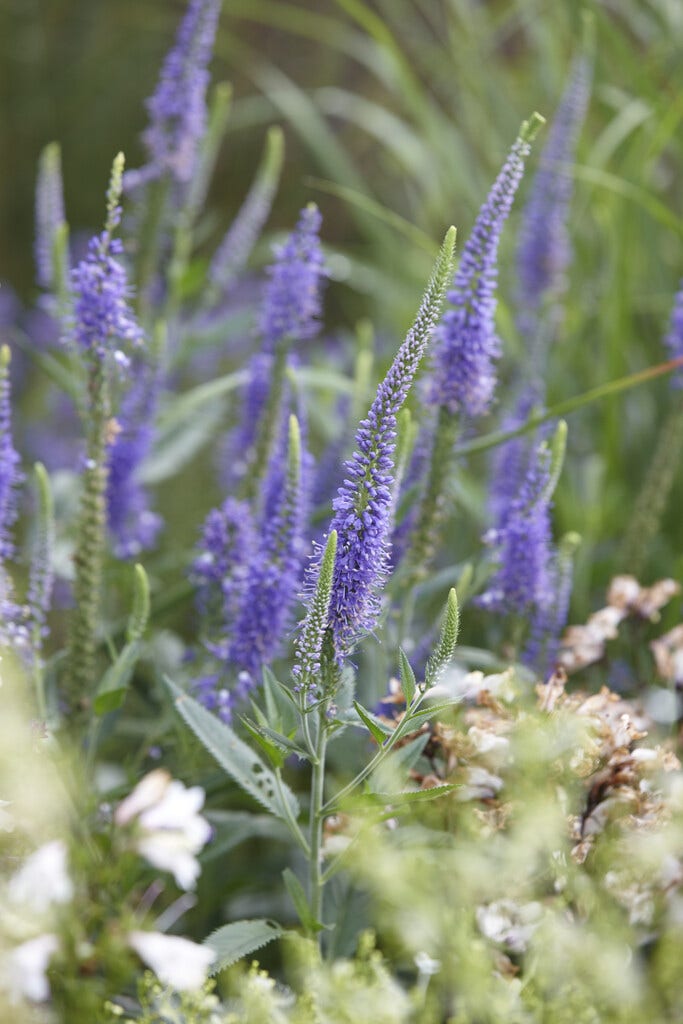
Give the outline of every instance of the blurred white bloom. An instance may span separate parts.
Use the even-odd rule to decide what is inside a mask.
[[[494,942],[503,946],[513,953],[519,953],[525,950],[542,917],[542,908],[540,903],[534,901],[526,904],[519,904],[510,899],[502,899],[487,905],[479,906],[476,911],[477,923],[482,934]]]
[[[178,885],[184,889],[193,888],[200,873],[200,866],[195,856],[211,837],[211,826],[198,812],[203,805],[205,796],[202,787],[186,788],[181,782],[172,779],[168,772],[158,768],[146,776],[116,810],[114,818],[117,825],[124,826],[135,820],[137,826],[134,843],[136,850],[154,866],[172,872]]]
[[[7,894],[10,902],[21,907],[40,914],[49,909],[52,905],[65,903],[72,899],[74,890],[67,869],[67,851],[64,842],[60,840],[55,840],[42,846],[29,857],[22,866],[9,880]]]
[[[437,959],[432,958],[429,954],[424,951],[420,951],[414,955],[414,961],[418,970],[419,974],[428,977],[437,974],[441,968],[441,961]]]
[[[49,998],[50,990],[46,973],[49,961],[58,948],[58,937],[52,934],[44,934],[13,948],[10,952],[3,957],[2,972],[0,976],[0,983],[7,992],[11,1003],[16,1003],[22,998],[41,1003]]]
[[[154,972],[161,982],[179,991],[199,988],[204,984],[208,971],[216,956],[213,950],[181,937],[165,935],[157,932],[134,931],[128,934],[128,943],[140,957]]]
[[[5,808],[11,806],[11,801],[5,801],[0,799],[0,829],[6,832],[12,832],[14,829],[14,822],[12,816]]]
[[[474,765],[466,767],[464,784],[455,791],[455,797],[460,802],[472,800],[482,800],[494,798],[503,786],[503,780],[483,767]]]

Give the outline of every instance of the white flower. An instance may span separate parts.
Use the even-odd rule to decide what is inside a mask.
[[[209,967],[216,958],[215,951],[181,937],[169,936],[156,932],[135,931],[128,934],[128,943],[140,957],[154,972],[161,982],[179,991],[199,988],[205,982]]]
[[[9,881],[7,891],[10,902],[39,914],[48,910],[52,905],[65,903],[72,899],[74,890],[73,885],[67,870],[67,851],[64,842],[60,840],[55,840],[42,846],[30,856]]]
[[[16,1003],[22,998],[41,1003],[49,998],[50,991],[46,973],[49,961],[58,948],[58,937],[52,934],[44,934],[13,948],[4,958],[0,983],[7,992],[11,1003]]]
[[[137,825],[135,849],[154,866],[172,872],[178,885],[184,889],[193,888],[200,873],[200,866],[195,856],[211,836],[211,826],[198,812],[203,805],[205,796],[202,787],[187,788],[160,768],[146,776],[119,806],[115,814],[116,824],[123,826],[135,820]]]

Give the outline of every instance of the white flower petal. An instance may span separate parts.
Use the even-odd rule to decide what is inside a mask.
[[[0,982],[8,994],[10,1002],[16,1003],[22,998],[41,1003],[49,998],[50,992],[46,971],[51,958],[58,948],[58,937],[52,934],[44,934],[15,947],[5,958]]]
[[[156,932],[135,931],[128,934],[128,943],[146,964],[152,969],[162,983],[166,984],[179,991],[200,988],[206,979],[208,970],[216,955],[213,950],[181,937],[164,935]]]
[[[114,818],[117,825],[124,825],[149,808],[157,804],[163,797],[166,790],[171,782],[171,775],[165,769],[155,769],[143,778],[127,798],[123,800],[116,810]]]
[[[67,851],[64,842],[60,840],[55,840],[41,847],[31,855],[8,882],[8,897],[11,902],[37,913],[44,913],[51,905],[68,902],[73,896],[73,884],[67,872]]]

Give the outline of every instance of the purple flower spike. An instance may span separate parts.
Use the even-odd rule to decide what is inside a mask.
[[[328,618],[337,665],[341,664],[360,636],[373,630],[380,613],[380,591],[388,571],[389,537],[392,524],[394,452],[398,414],[406,398],[439,315],[447,282],[451,275],[455,230],[449,229],[432,277],[415,320],[378,390],[367,416],[360,424],[356,436],[356,452],[345,464],[346,477],[333,504],[334,516],[329,530],[338,534]],[[311,570],[310,581],[314,582],[320,573],[320,561]]]
[[[289,445],[273,454],[263,486],[263,511],[259,527],[259,541],[248,569],[246,583],[234,629],[234,637],[227,654],[228,667],[249,675],[252,687],[258,684],[262,666],[270,662],[278,649],[290,621],[291,611],[299,589],[301,570],[305,509],[302,472],[301,443],[298,421],[291,415],[289,422]]]
[[[181,184],[187,184],[193,175],[198,146],[206,127],[206,94],[210,77],[207,69],[211,57],[222,0],[190,0],[173,47],[166,56],[155,92],[146,103],[151,123],[142,135],[151,161],[140,170],[128,172],[125,177],[126,189],[134,188],[169,173]]]
[[[17,490],[23,478],[20,469],[20,458],[13,445],[9,375],[10,350],[7,346],[0,347],[0,563],[10,560],[16,551],[11,536],[11,529],[17,519]]]
[[[266,286],[259,328],[264,350],[271,353],[281,341],[304,341],[316,336],[321,309],[321,284],[325,271],[324,259],[320,245],[319,234],[322,218],[315,204],[309,204],[301,213],[296,227],[283,245],[276,250],[276,259],[268,271],[269,280]]]
[[[496,384],[495,361],[501,354],[501,344],[495,329],[494,318],[496,306],[497,254],[501,232],[523,174],[525,161],[530,151],[530,141],[541,122],[537,117],[530,124],[524,126],[476,219],[471,235],[464,249],[447,299],[449,304],[435,333],[435,347],[431,385],[428,397],[429,404],[443,407],[453,414],[462,412],[471,417],[481,416],[489,411]]]
[[[675,298],[670,320],[669,330],[664,342],[671,359],[683,358],[683,279]],[[683,389],[683,366],[672,374],[671,381],[672,388]]]
[[[74,269],[72,277],[75,296],[73,334],[78,345],[102,360],[111,352],[118,363],[126,366],[129,360],[122,350],[121,343],[127,342],[135,346],[141,344],[144,335],[135,318],[129,303],[132,292],[127,282],[126,270],[116,257],[123,251],[121,241],[112,238],[108,230],[90,240],[87,257]]]
[[[117,420],[119,430],[108,449],[107,508],[108,528],[114,542],[114,551],[117,557],[124,559],[135,558],[142,551],[153,547],[163,524],[161,517],[150,510],[147,492],[139,479],[139,469],[151,450],[154,437],[154,415],[159,386],[156,373],[151,366],[138,366],[133,381],[123,400]]]
[[[520,308],[519,329],[523,335],[534,329],[539,310],[545,300],[558,298],[566,288],[568,270],[572,255],[568,231],[569,212],[573,190],[573,181],[570,168],[589,101],[591,72],[589,59],[581,54],[574,62],[569,79],[556,114],[551,124],[546,144],[540,157],[539,168],[533,180],[520,227],[517,257],[519,282],[518,303]]]
[[[523,614],[531,608],[547,603],[550,580],[550,568],[552,556],[550,510],[550,502],[547,495],[550,479],[550,454],[541,450],[527,472],[517,498],[512,502],[502,528],[489,533],[487,540],[499,550],[500,564],[486,591],[479,599],[481,606],[506,614]]]

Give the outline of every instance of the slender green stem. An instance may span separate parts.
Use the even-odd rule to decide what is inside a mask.
[[[312,765],[309,826],[309,899],[312,918],[320,922],[323,908],[323,890],[322,863],[321,859],[324,812],[324,789],[326,753],[328,734],[325,704],[321,704],[318,713],[318,731],[315,749],[315,759]]]
[[[310,856],[310,845],[292,814],[290,808],[288,800],[286,799],[282,789],[282,780],[279,770],[276,770],[275,775],[276,782],[281,799],[281,802],[286,814],[286,822],[293,837],[300,846],[307,857]]]
[[[75,572],[74,591],[75,604],[70,633],[65,697],[75,720],[81,719],[87,711],[95,683],[97,638],[100,604],[100,591],[105,545],[107,469],[106,462],[106,435],[108,416],[108,403],[106,373],[102,360],[93,353],[88,368],[88,407],[87,456],[84,474],[77,547],[74,557]]]

